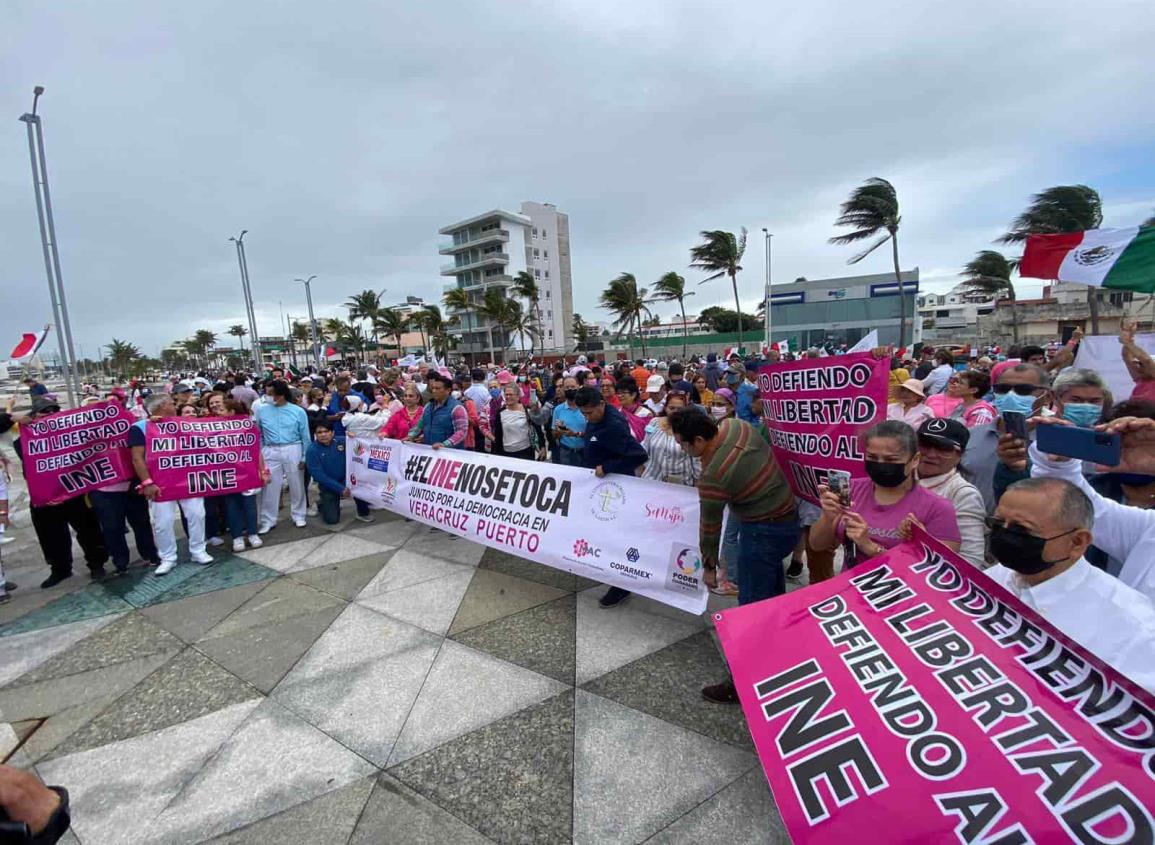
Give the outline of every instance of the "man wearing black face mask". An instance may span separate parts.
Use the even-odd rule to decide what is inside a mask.
[[[1000,562],[985,573],[1059,629],[1112,667],[1151,692],[1155,692],[1155,606],[1142,594],[1088,563],[1083,556],[1093,539],[1094,506],[1077,486],[1057,478],[1031,478],[1012,485],[998,502],[990,537],[990,552]]]

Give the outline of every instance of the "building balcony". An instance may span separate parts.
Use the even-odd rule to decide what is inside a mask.
[[[495,265],[503,267],[509,263],[511,257],[506,253],[495,252],[484,255],[473,261],[463,264],[450,264],[442,265],[440,269],[441,275],[446,276],[454,275],[471,270]]]
[[[449,282],[444,285],[443,293],[458,287],[473,291],[475,290],[480,291],[493,286],[510,286],[513,282],[513,278],[507,274],[500,274],[487,277],[480,281],[473,282],[466,284],[460,284],[456,282]]]
[[[493,229],[480,234],[470,240],[459,243],[445,242],[439,244],[439,254],[446,255],[451,255],[470,248],[497,242],[505,243],[509,241],[510,235],[509,230],[499,229]]]

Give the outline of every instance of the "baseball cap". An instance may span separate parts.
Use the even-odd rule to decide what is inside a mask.
[[[926,441],[931,445],[964,451],[969,441],[969,432],[963,423],[957,420],[946,418],[933,418],[924,421],[917,432],[920,441]]]
[[[656,374],[650,376],[647,380],[646,388],[647,392],[659,392],[665,386],[665,379],[661,376]]]

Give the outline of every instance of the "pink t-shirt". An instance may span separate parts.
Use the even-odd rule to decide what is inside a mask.
[[[897,530],[907,515],[911,514],[923,524],[930,535],[941,541],[960,542],[961,538],[954,507],[948,500],[916,484],[903,499],[894,504],[883,507],[876,502],[874,495],[874,484],[868,479],[853,479],[851,483],[851,510],[859,514],[868,525],[870,539],[887,550],[902,542]],[[846,537],[841,521],[837,528],[837,538],[841,541]]]
[[[1155,401],[1155,379],[1144,379],[1136,381],[1132,392],[1130,398],[1151,401]]]

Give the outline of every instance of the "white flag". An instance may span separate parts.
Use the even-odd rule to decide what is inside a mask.
[[[849,349],[847,350],[847,354],[861,352],[871,351],[879,346],[878,334],[877,330],[872,330]]]

